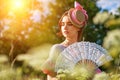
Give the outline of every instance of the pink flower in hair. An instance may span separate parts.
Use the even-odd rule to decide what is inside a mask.
[[[88,16],[86,12],[86,10],[84,10],[82,6],[77,2],[75,0],[74,7],[75,8],[71,8],[68,12],[68,14],[72,23],[77,27],[79,28],[83,27],[87,24]]]
[[[88,14],[87,16],[86,10],[84,10],[82,6],[76,1],[75,0],[74,7],[75,9],[80,10],[83,12],[86,18],[87,21],[88,18]]]
[[[79,4],[79,3],[75,1],[74,6],[74,8],[81,10],[84,8]]]

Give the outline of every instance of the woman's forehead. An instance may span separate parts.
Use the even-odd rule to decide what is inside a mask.
[[[62,18],[62,22],[70,22],[70,20],[68,16],[67,15]]]

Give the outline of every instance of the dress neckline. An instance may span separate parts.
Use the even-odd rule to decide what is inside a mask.
[[[67,48],[69,46],[65,46],[61,44],[58,45],[62,45],[60,46]]]

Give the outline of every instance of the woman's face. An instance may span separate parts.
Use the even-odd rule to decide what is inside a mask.
[[[67,37],[72,38],[76,35],[78,35],[79,28],[75,27],[70,21],[68,16],[66,16],[68,15],[64,16],[61,22],[61,31],[63,35],[63,36],[67,38]]]

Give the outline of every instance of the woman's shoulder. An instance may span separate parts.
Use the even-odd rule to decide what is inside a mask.
[[[57,48],[55,49],[60,48],[64,48],[66,47],[60,44],[55,44],[51,47],[53,48]]]
[[[51,48],[52,51],[59,51],[59,52],[63,51],[66,47],[60,44],[54,44]]]
[[[60,44],[54,44],[51,48],[49,55],[49,58],[53,60],[54,59],[55,60],[58,56],[65,48]]]

